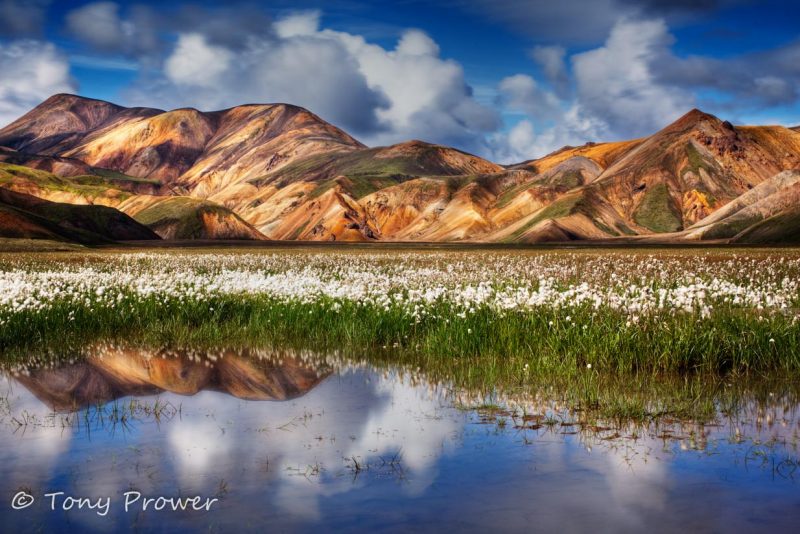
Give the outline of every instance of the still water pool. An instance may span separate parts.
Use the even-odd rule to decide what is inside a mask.
[[[541,396],[513,405],[426,382],[424,376],[281,351],[200,353],[106,347],[79,359],[52,364],[30,363],[8,368],[0,381],[0,521],[4,532],[226,531],[294,532],[345,531],[484,531],[637,532],[647,531],[750,532],[797,532],[800,526],[800,423],[797,404],[780,396],[758,402],[745,399],[736,407],[704,423],[672,420],[652,424],[590,425]]]

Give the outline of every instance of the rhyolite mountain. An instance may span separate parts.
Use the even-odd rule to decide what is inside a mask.
[[[800,238],[795,230],[796,189],[790,171],[800,171],[800,131],[779,126],[737,126],[695,109],[652,136],[634,140],[563,148],[544,157],[513,165],[500,165],[456,149],[414,140],[386,147],[366,147],[351,136],[303,108],[284,104],[252,104],[208,113],[189,108],[166,111],[149,108],[129,108],[72,95],[55,95],[0,131],[0,187],[62,203],[101,205],[120,210],[166,239],[222,239],[545,242],[578,240],[669,241],[708,239],[747,242],[791,242]]]

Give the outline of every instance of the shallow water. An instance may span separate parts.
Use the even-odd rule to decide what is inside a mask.
[[[314,531],[323,530],[441,531],[445,526],[463,531],[566,531],[616,532],[667,531],[796,531],[800,514],[799,421],[796,404],[775,397],[767,405],[744,401],[738,410],[705,424],[675,421],[648,426],[591,427],[573,424],[564,414],[544,408],[542,402],[521,412],[503,408],[463,409],[484,399],[427,382],[419,375],[375,369],[278,351],[267,356],[227,352],[200,354],[106,348],[79,360],[51,365],[33,363],[7,370],[0,383],[0,520],[4,531],[173,531],[187,529],[219,531]],[[213,500],[206,510],[173,511],[166,501],[152,500],[144,511],[144,499],[194,497]],[[33,504],[17,511],[11,499],[21,492],[34,496]],[[126,510],[126,491],[141,494]],[[66,497],[91,499],[81,509]]]

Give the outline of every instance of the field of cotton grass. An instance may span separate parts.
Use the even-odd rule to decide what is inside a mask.
[[[489,250],[333,249],[312,248],[259,251],[103,251],[0,255],[0,348],[7,360],[34,350],[67,351],[93,341],[108,339],[161,345],[232,346],[271,345],[337,351],[422,366],[445,366],[484,384],[523,382],[530,377],[552,372],[564,376],[591,374],[787,374],[800,372],[800,253],[794,250],[680,249],[648,250]]]

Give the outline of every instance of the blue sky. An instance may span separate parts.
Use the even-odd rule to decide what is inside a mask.
[[[650,134],[695,106],[736,123],[800,124],[800,2],[735,0],[561,0],[555,3],[517,0],[471,0],[372,2],[362,0],[245,2],[49,2],[45,0],[0,0],[0,122],[8,123],[51,94],[65,91],[121,103],[167,109],[188,106],[211,110],[248,102],[286,101],[306,107],[373,146],[414,138],[449,144],[502,161],[526,160],[567,144],[629,138]]]

